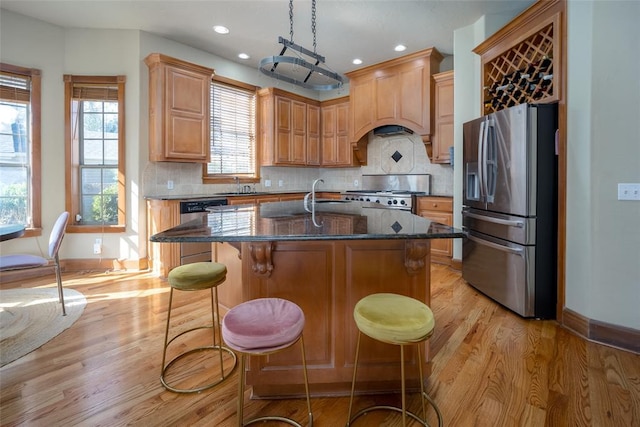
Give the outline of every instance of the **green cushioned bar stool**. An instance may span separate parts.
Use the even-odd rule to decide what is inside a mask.
[[[229,377],[236,365],[236,354],[230,349],[223,346],[220,325],[220,319],[218,303],[218,292],[217,287],[225,281],[227,270],[224,264],[213,262],[197,262],[177,267],[170,271],[168,278],[170,293],[162,361],[161,382],[166,389],[179,393],[195,393],[213,387]],[[212,324],[197,326],[178,333],[169,340],[169,334],[171,319],[174,290],[185,291],[193,291],[210,290],[211,299],[211,316]],[[173,367],[172,371],[177,369],[181,366],[190,366],[188,357],[199,352],[212,352],[218,357],[219,375],[215,373],[215,379],[204,384],[186,388],[181,387],[176,381],[185,382],[184,375],[177,374],[173,375],[180,380],[174,380],[172,386],[167,379],[168,371]],[[177,339],[189,333],[203,329],[211,329],[212,344],[188,349],[183,351],[166,364],[168,347]],[[223,357],[225,353],[232,359],[225,368]],[[177,342],[173,347],[178,347]]]
[[[413,298],[401,295],[389,293],[376,293],[363,298],[357,303],[354,309],[354,320],[359,330],[355,356],[353,377],[347,422],[347,426],[366,413],[376,410],[388,410],[402,413],[402,425],[406,426],[407,416],[424,426],[429,426],[426,420],[426,414],[425,399],[434,407],[438,420],[438,425],[442,427],[442,416],[437,406],[430,396],[424,391],[424,381],[422,367],[421,343],[429,339],[434,330],[435,322],[431,309],[425,304]],[[361,410],[352,417],[352,407],[356,381],[357,367],[362,333],[373,339],[386,343],[400,346],[402,408],[383,405],[371,406]],[[421,392],[422,418],[406,409],[406,396],[404,358],[404,349],[405,345],[417,345],[417,350]]]

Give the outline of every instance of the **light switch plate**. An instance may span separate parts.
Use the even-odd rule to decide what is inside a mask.
[[[640,201],[640,183],[618,183],[618,200],[636,200]]]

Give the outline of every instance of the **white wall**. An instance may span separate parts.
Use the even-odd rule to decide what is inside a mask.
[[[640,182],[640,57],[637,50],[640,45],[640,27],[637,22],[640,12],[640,2],[570,0],[567,6],[568,34],[567,106],[568,111],[567,148],[568,152],[567,183],[567,216],[566,307],[589,318],[640,330],[640,201],[617,201],[617,182]]]
[[[482,91],[481,71],[481,61],[480,56],[474,53],[473,49],[506,24],[513,16],[501,15],[484,16],[473,24],[454,31],[454,124],[454,159],[453,188],[454,202],[453,206],[454,214],[454,227],[462,229],[462,202],[463,178],[462,163],[463,137],[462,124],[483,115],[481,95]],[[453,258],[457,260],[462,260],[462,239],[455,239]]]

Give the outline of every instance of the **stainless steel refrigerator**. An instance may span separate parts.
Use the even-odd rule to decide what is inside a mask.
[[[523,317],[554,318],[556,310],[557,276],[557,104],[536,105],[520,104],[463,124],[463,174],[463,227],[468,234],[463,243],[463,278],[476,289]]]

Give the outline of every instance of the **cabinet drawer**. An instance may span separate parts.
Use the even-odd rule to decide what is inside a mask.
[[[428,210],[433,211],[453,212],[453,202],[452,198],[442,197],[418,197],[418,211]]]

